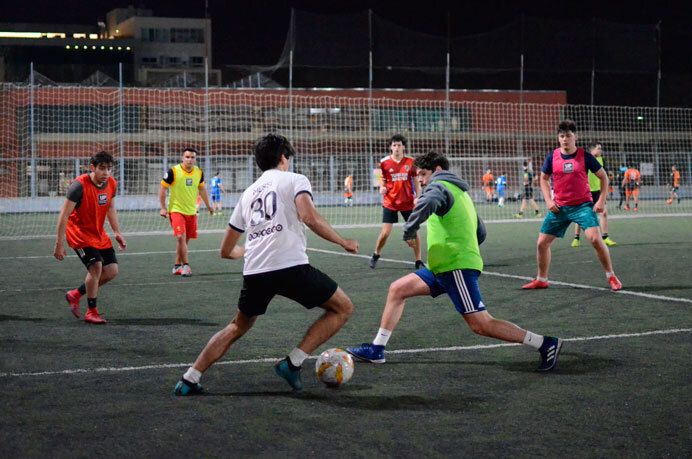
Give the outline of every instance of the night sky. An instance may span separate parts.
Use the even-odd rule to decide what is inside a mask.
[[[522,1],[446,2],[414,2],[418,7],[402,6],[404,2],[382,1],[262,1],[252,0],[234,1],[208,0],[208,12],[212,20],[213,40],[213,64],[216,69],[228,65],[271,65],[276,63],[284,47],[292,7],[306,11],[330,13],[355,12],[370,8],[376,15],[412,30],[442,36],[446,36],[448,12],[452,26],[452,36],[469,35],[494,30],[515,20],[523,14],[534,17],[562,20],[599,18],[615,22],[638,24],[654,24],[661,20],[665,49],[663,60],[664,72],[680,74],[676,77],[684,85],[692,81],[692,26],[692,14],[689,8],[680,8],[677,2],[648,2],[645,8],[636,6],[633,2],[602,2],[590,1],[572,2]],[[28,22],[86,24],[93,25],[104,18],[109,9],[131,5],[153,9],[154,16],[187,17],[205,17],[205,0],[160,0],[144,2],[106,0],[97,2],[46,0],[21,1],[4,1],[0,7],[0,22]],[[690,101],[682,101],[679,105],[690,105]]]
[[[214,57],[216,65],[231,64],[274,64],[281,53],[287,33],[291,7],[316,12],[336,13],[357,11],[370,8],[378,15],[407,28],[432,34],[445,35],[447,24],[446,11],[450,12],[454,35],[474,34],[497,28],[512,21],[522,14],[553,19],[588,18],[596,17],[617,22],[640,24],[652,24],[662,20],[664,30],[687,34],[686,48],[692,43],[692,34],[689,30],[692,17],[688,8],[681,9],[676,2],[648,2],[645,8],[632,7],[633,2],[564,2],[565,5],[578,5],[562,9],[559,2],[486,1],[482,2],[426,2],[426,8],[402,6],[403,2],[381,1],[258,1],[254,0],[234,1],[208,0],[209,14],[212,20]],[[138,2],[132,1],[103,1],[93,2],[69,0],[29,0],[25,1],[3,1],[0,7],[0,22],[26,22],[88,24],[93,25],[111,9],[132,4],[152,9],[155,16],[188,17],[205,17],[205,0],[178,0]]]

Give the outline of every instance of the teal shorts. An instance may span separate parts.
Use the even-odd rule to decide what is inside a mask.
[[[584,230],[591,227],[599,226],[599,221],[597,216],[593,209],[593,202],[587,202],[582,204],[574,206],[562,206],[558,214],[549,211],[541,227],[540,232],[562,238],[564,235],[569,225],[573,222],[577,224]]]

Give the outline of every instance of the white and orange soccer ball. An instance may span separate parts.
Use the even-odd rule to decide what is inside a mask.
[[[352,377],[354,370],[354,362],[350,354],[343,350],[336,348],[332,348],[321,353],[317,359],[315,369],[317,378],[329,387],[335,388],[347,383]]]

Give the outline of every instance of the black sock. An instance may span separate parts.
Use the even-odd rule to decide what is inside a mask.
[[[576,235],[575,234],[574,239],[579,240],[580,239],[580,235]]]
[[[78,290],[81,295],[87,294],[86,293],[86,287],[84,283],[83,284],[79,286],[77,290]]]
[[[89,309],[96,308],[97,298],[89,298],[87,299],[88,303],[88,307]]]
[[[183,265],[179,264],[175,264],[174,267],[177,268],[181,267]]]
[[[523,215],[523,211],[519,211],[518,214],[519,215]]]
[[[293,371],[298,371],[302,368],[300,367],[298,367],[294,365],[293,365],[289,357],[287,355],[286,360],[287,361],[289,368]]]
[[[375,253],[373,253],[372,257],[375,259],[379,259],[380,257],[381,256]]]
[[[536,209],[535,212],[535,214],[539,214],[540,213],[538,209]]]
[[[607,237],[608,239],[608,233],[604,233],[603,235],[602,233],[602,238],[604,241]]]

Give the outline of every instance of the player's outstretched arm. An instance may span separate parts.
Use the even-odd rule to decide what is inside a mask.
[[[200,184],[198,188],[200,197],[201,197],[204,202],[207,209],[210,213],[212,215],[214,215],[214,209],[210,204],[208,199],[208,195],[206,191],[206,188],[204,184]]]
[[[245,246],[238,246],[237,243],[241,236],[240,232],[229,226],[227,229],[221,244],[220,253],[221,258],[230,259],[236,259],[242,257],[245,252]]]
[[[161,217],[165,218],[168,216],[168,212],[166,206],[166,188],[164,185],[160,185],[158,196],[160,203],[160,213]]]
[[[540,185],[543,196],[547,206],[550,211],[557,214],[560,210],[560,208],[551,197],[549,180],[551,176],[541,171]]]
[[[107,214],[107,218],[111,227],[113,230],[115,238],[119,246],[120,251],[125,252],[127,244],[125,240],[120,231],[118,218],[113,199],[111,199],[110,205]]]
[[[56,242],[55,244],[54,253],[55,258],[59,260],[63,260],[66,254],[66,250],[64,246],[64,242],[67,223],[68,218],[76,206],[75,202],[69,199],[65,199],[58,218]]]
[[[353,239],[345,239],[339,235],[323,217],[319,213],[314,206],[311,197],[308,193],[301,193],[295,199],[299,219],[306,225],[316,234],[326,240],[341,246],[348,252],[357,254],[359,247],[358,241]]]

